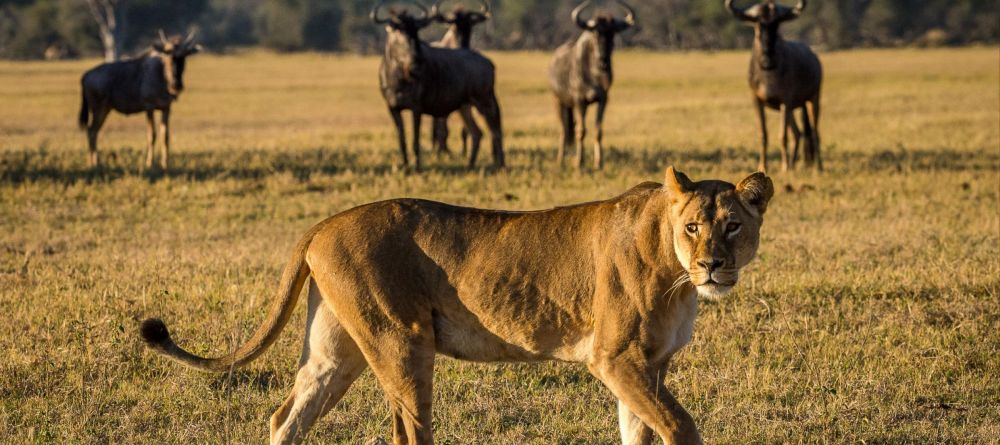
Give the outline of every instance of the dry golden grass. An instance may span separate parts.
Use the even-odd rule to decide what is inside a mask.
[[[739,179],[756,166],[756,129],[745,79],[747,53],[662,54],[636,51],[616,54],[616,78],[606,129],[611,151],[605,171],[578,174],[553,168],[558,125],[545,82],[546,53],[496,53],[510,170],[464,172],[460,160],[429,160],[426,175],[408,175],[391,169],[398,157],[389,120],[375,86],[377,59],[345,56],[247,54],[232,56],[199,55],[188,64],[187,88],[174,112],[175,169],[164,175],[143,175],[138,168],[144,144],[144,118],[112,116],[101,138],[109,168],[98,176],[85,170],[85,136],[75,128],[81,72],[96,62],[0,63],[0,436],[4,443],[261,443],[267,435],[267,418],[290,390],[301,342],[302,309],[276,346],[249,368],[225,377],[190,371],[145,351],[136,334],[136,319],[160,315],[170,323],[179,342],[202,354],[221,354],[246,337],[261,319],[292,244],[316,221],[355,205],[383,198],[414,196],[485,207],[531,209],[612,196],[643,180],[658,180],[669,163],[698,178]],[[821,128],[828,172],[776,174],[777,194],[767,216],[760,255],[729,299],[703,303],[692,343],[677,357],[667,384],[695,417],[708,443],[997,443],[1000,431],[1000,50],[983,49],[864,51],[821,54],[826,70]],[[438,443],[543,443],[604,444],[618,441],[612,398],[580,365],[473,365],[442,358],[437,365],[435,423]],[[388,432],[388,409],[372,377],[366,374],[313,432],[313,443],[354,443]]]

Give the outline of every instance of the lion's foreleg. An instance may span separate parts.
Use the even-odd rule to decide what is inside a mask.
[[[640,419],[637,415],[632,412],[622,400],[617,401],[619,420],[619,426],[623,445],[653,445],[655,438],[655,434],[653,430]],[[671,354],[666,357],[656,362],[650,369],[648,375],[653,379],[652,384],[659,384],[663,382]]]
[[[409,445],[409,440],[406,431],[405,420],[403,416],[403,412],[401,407],[391,402],[393,436],[393,445]]]
[[[633,352],[627,351],[612,357],[599,359],[589,364],[591,372],[606,385],[628,410],[644,424],[650,426],[662,439],[667,445],[701,445],[702,441],[692,418],[666,389],[661,380],[650,375],[650,369],[662,369],[646,362],[639,350]],[[641,427],[628,432],[637,431],[640,440],[645,432]],[[630,420],[629,427],[635,426]]]
[[[617,401],[619,421],[619,426],[623,445],[652,445],[654,437],[653,430],[644,423],[633,413],[629,409],[622,400]]]

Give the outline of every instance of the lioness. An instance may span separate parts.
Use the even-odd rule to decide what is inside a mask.
[[[651,444],[654,432],[668,444],[701,444],[694,421],[662,384],[663,372],[672,355],[691,339],[698,295],[721,296],[737,283],[739,271],[756,255],[762,218],[774,190],[770,178],[755,172],[735,186],[722,180],[694,182],[670,167],[664,184],[644,183],[613,199],[542,211],[510,212],[474,209],[421,200],[401,199],[374,203],[348,210],[317,224],[302,238],[283,274],[277,296],[266,321],[246,344],[227,356],[211,359],[196,356],[175,345],[161,320],[145,320],[139,329],[148,346],[175,360],[203,370],[224,371],[247,364],[272,344],[288,321],[303,285],[310,280],[307,335],[293,392],[271,418],[271,444],[299,442],[317,419],[333,407],[363,370],[370,366],[391,404],[394,444],[432,444],[432,376],[435,352],[472,362],[560,360],[585,363],[592,374],[607,386],[617,399],[621,434],[624,444]]]

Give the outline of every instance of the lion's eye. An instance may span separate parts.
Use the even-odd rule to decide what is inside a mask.
[[[727,224],[726,229],[726,233],[729,234],[734,234],[740,230],[741,226],[741,224],[737,222],[731,222]]]
[[[693,235],[698,233],[699,229],[699,228],[698,224],[692,223],[686,225],[686,229],[687,233]]]

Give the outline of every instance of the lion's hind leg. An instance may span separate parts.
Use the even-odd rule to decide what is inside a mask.
[[[388,398],[393,418],[393,445],[433,445],[432,422],[432,390],[435,349],[432,328],[428,326],[413,325],[401,332],[385,333],[376,337],[372,344],[362,346],[366,352],[369,363],[380,385]]]
[[[307,334],[300,366],[292,392],[282,405],[271,417],[271,444],[299,443],[304,438],[311,426],[340,400],[353,382],[367,367],[364,357],[354,341],[347,333],[323,300],[315,283],[311,279],[309,294],[309,311],[307,325]]]

